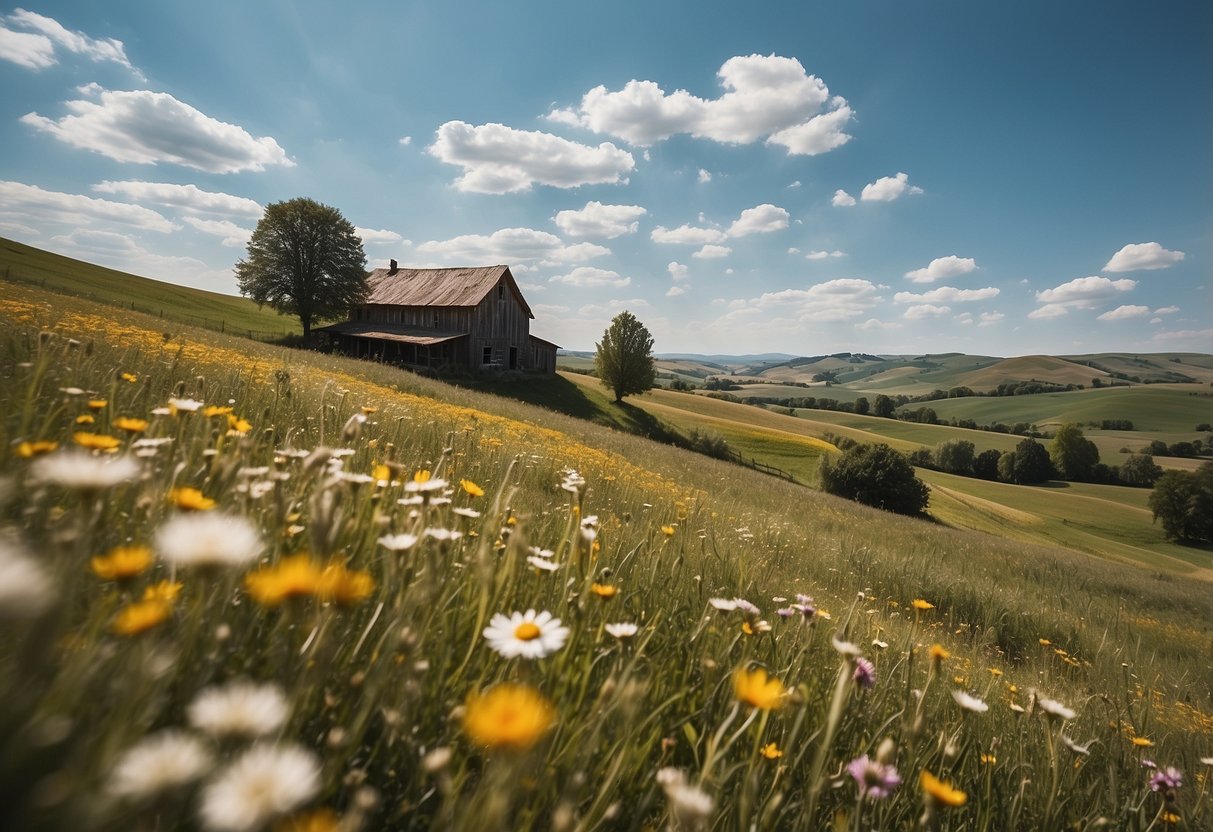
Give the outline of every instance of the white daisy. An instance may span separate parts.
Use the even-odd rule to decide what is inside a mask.
[[[545,571],[552,572],[560,569],[560,564],[544,558],[536,556],[529,556],[527,559],[528,563],[536,568]]]
[[[448,484],[446,480],[438,478],[431,478],[424,481],[411,480],[405,483],[404,487],[406,492],[426,494],[441,491],[446,488]]]
[[[475,519],[481,517],[481,512],[471,508],[461,507],[457,507],[451,510],[456,515],[471,519]]]
[[[378,539],[379,544],[384,547],[392,551],[405,551],[412,548],[418,542],[418,536],[406,533],[386,535]]]
[[[732,611],[737,609],[736,599],[714,598],[709,598],[708,603],[717,610],[724,611]]]
[[[667,767],[658,771],[656,777],[668,799],[670,812],[679,827],[685,826],[691,829],[701,828],[715,809],[714,799],[708,793],[689,783],[684,772],[677,768]]]
[[[204,827],[215,832],[251,832],[264,826],[270,821],[295,809],[313,797],[321,787],[320,767],[313,753],[297,746],[258,745],[248,750],[205,788],[201,798],[200,815]]]
[[[625,640],[634,636],[638,631],[638,624],[627,622],[606,624],[603,626],[607,633],[619,640]]]
[[[423,533],[427,537],[443,542],[452,542],[459,539],[463,536],[462,532],[455,530],[450,530],[443,528],[426,528]]]
[[[198,694],[187,710],[188,720],[192,726],[205,733],[219,737],[234,736],[263,736],[276,733],[289,717],[289,703],[281,688],[272,684],[260,685],[238,678],[221,687],[211,687]]]
[[[31,473],[36,480],[61,486],[65,488],[86,491],[105,489],[133,480],[139,472],[139,464],[125,456],[110,457],[96,456],[84,451],[66,450],[44,456],[33,463]]]
[[[53,586],[50,578],[38,562],[29,557],[15,545],[0,537],[0,620],[35,617],[45,611],[52,604]]]
[[[1058,701],[1041,697],[1037,701],[1037,705],[1050,719],[1059,718],[1065,720],[1073,720],[1077,714],[1074,711]]]
[[[186,398],[169,398],[169,405],[180,412],[194,412],[198,410],[203,406],[204,402]]]
[[[155,536],[155,547],[165,561],[180,567],[231,567],[243,565],[256,559],[264,547],[257,529],[244,517],[210,512],[197,512],[175,516],[159,528]]]
[[[514,612],[509,616],[498,613],[493,616],[483,633],[491,648],[505,658],[522,657],[532,659],[542,658],[561,648],[569,635],[569,628],[561,626],[560,619],[553,618],[549,611],[537,612],[530,608],[526,613]]]
[[[211,754],[199,739],[176,730],[167,730],[147,737],[124,753],[118,760],[109,781],[109,792],[120,798],[141,799],[193,782],[206,774],[212,766]]]
[[[989,705],[982,700],[969,694],[962,690],[957,689],[952,691],[952,696],[958,705],[963,710],[975,713],[984,713],[988,710]]]

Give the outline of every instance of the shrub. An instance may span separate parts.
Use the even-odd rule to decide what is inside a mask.
[[[1213,463],[1205,463],[1196,472],[1172,471],[1165,472],[1157,481],[1148,503],[1156,522],[1161,521],[1166,535],[1169,539],[1188,544],[1213,543]]]
[[[836,460],[826,459],[821,468],[822,487],[829,493],[889,511],[902,514],[915,515],[922,513],[928,504],[928,491],[926,486],[915,474],[913,468],[905,457],[885,444],[861,444],[848,449]]]

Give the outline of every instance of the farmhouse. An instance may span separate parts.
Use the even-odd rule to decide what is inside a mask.
[[[558,345],[529,334],[529,321],[535,317],[507,266],[429,269],[399,268],[394,259],[389,268],[374,269],[368,278],[369,294],[366,303],[354,309],[348,321],[316,329],[333,348],[350,355],[414,367],[527,370],[554,374]]]

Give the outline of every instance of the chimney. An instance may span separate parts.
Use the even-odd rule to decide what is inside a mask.
[[[395,259],[391,259],[390,262],[389,275],[394,275],[398,270],[398,264]]]

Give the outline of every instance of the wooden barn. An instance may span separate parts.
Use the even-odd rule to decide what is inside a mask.
[[[558,345],[530,334],[529,325],[534,316],[507,266],[429,269],[399,268],[393,259],[390,268],[373,270],[368,278],[369,294],[367,302],[353,310],[351,320],[315,329],[334,349],[352,355],[411,367],[533,371],[554,374]]]

